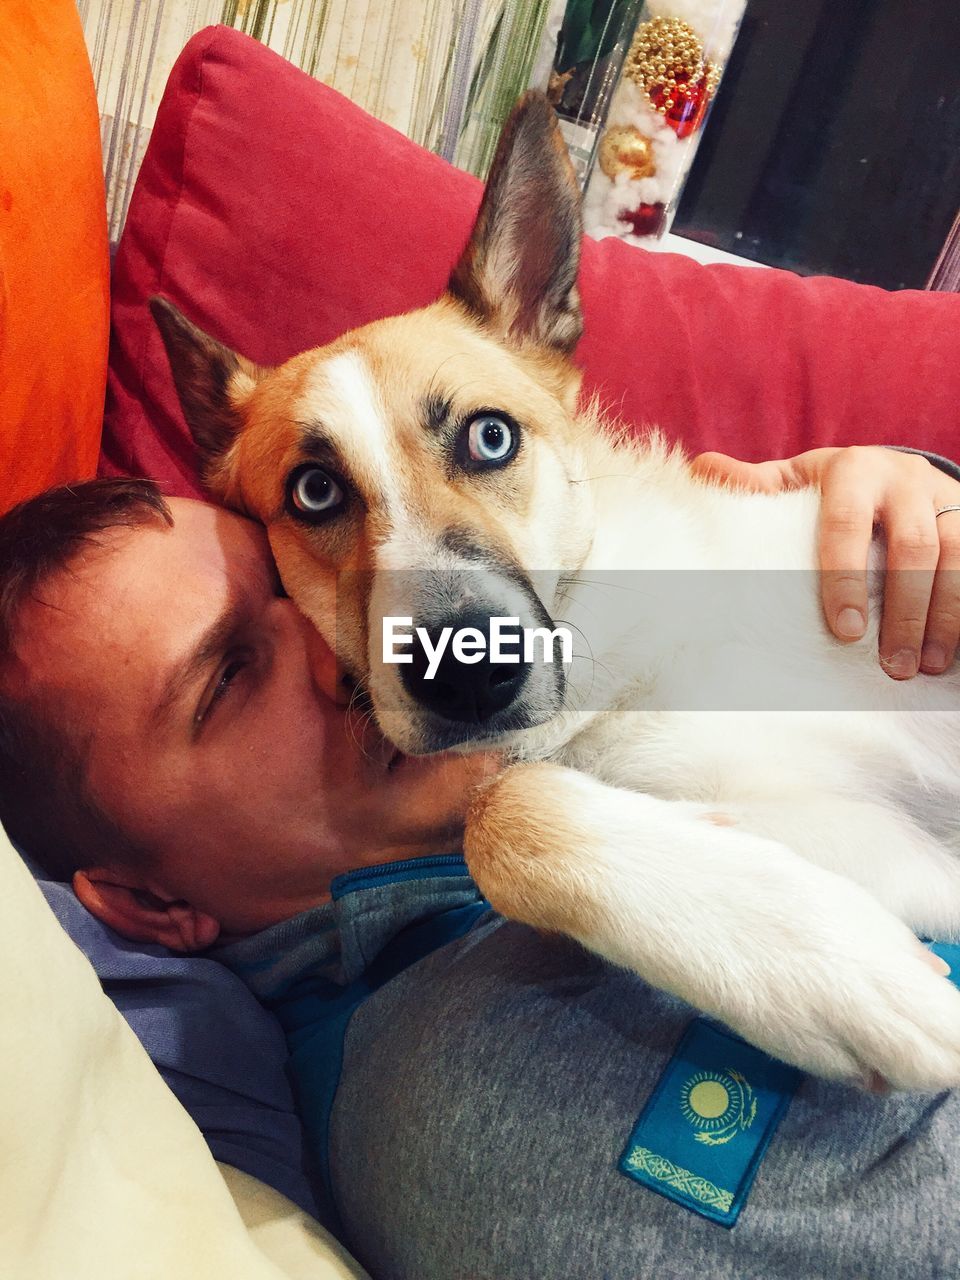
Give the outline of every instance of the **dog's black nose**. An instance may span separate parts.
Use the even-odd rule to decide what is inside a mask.
[[[401,679],[409,694],[430,711],[448,720],[464,723],[482,723],[510,706],[525,685],[532,666],[523,656],[523,632],[519,625],[500,623],[498,647],[502,658],[508,655],[516,661],[497,660],[491,635],[491,621],[489,613],[467,612],[436,626],[425,627],[429,647],[415,630],[410,651],[413,661],[400,666]],[[477,637],[458,647],[455,637],[469,628],[481,633],[484,642],[482,648]],[[446,628],[451,628],[441,655],[435,656]]]

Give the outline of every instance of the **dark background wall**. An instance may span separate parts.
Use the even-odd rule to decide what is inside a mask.
[[[807,273],[830,273],[891,288],[923,287],[960,205],[960,0],[749,0],[736,44],[683,195],[673,229],[677,233],[757,260]]]

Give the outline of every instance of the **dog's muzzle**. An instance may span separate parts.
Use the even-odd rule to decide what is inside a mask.
[[[371,616],[383,630],[382,662],[375,650],[371,664],[373,703],[383,732],[409,754],[420,754],[493,745],[511,735],[544,723],[562,709],[566,685],[565,659],[542,636],[553,631],[552,620],[531,578],[513,566],[479,564],[460,568],[379,573],[371,601]],[[552,575],[544,589],[556,583]]]
[[[419,704],[442,719],[464,725],[483,725],[514,704],[527,683],[534,664],[523,659],[523,631],[519,624],[501,627],[501,633],[511,651],[516,650],[516,662],[496,662],[491,655],[493,648],[490,619],[486,612],[472,609],[432,627],[425,628],[432,652],[436,650],[447,627],[456,635],[470,629],[484,636],[487,644],[467,662],[458,656],[449,642],[431,672],[431,658],[420,632],[415,632],[411,647],[411,664],[400,667],[401,679],[406,690]]]

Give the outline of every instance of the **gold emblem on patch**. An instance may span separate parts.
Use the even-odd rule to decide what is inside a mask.
[[[686,1080],[680,1089],[680,1108],[686,1120],[696,1129],[695,1140],[708,1145],[720,1145],[730,1142],[737,1134],[751,1127],[756,1115],[757,1105],[752,1088],[741,1073],[731,1069],[726,1071],[697,1071]]]

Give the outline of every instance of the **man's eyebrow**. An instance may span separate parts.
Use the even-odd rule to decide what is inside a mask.
[[[184,663],[173,671],[165,683],[150,717],[151,728],[158,729],[168,721],[174,709],[198,679],[214,661],[219,659],[234,637],[249,619],[249,608],[245,599],[231,591],[230,596],[217,617],[202,634]]]

